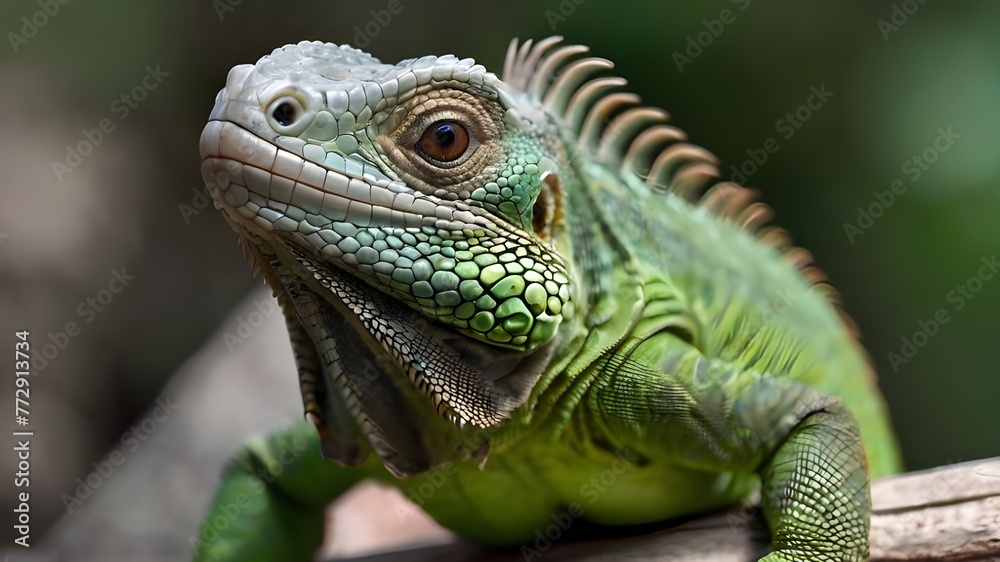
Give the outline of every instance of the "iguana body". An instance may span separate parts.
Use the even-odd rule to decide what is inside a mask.
[[[704,512],[737,502],[760,487],[775,550],[766,560],[858,560],[867,557],[868,477],[898,470],[896,449],[868,359],[803,251],[789,246],[783,231],[761,227],[769,212],[742,187],[717,183],[713,156],[687,143],[662,111],[639,107],[618,78],[593,77],[611,65],[551,39],[509,50],[503,81],[469,59],[430,56],[387,66],[355,49],[316,42],[285,46],[256,63],[233,68],[202,137],[203,170],[209,189],[286,312],[309,420],[283,436],[251,444],[231,465],[196,547],[199,560],[307,560],[321,539],[324,506],[359,480],[373,478],[395,485],[445,526],[482,543],[501,545],[529,544],[572,506],[571,516],[609,525],[643,523]]]

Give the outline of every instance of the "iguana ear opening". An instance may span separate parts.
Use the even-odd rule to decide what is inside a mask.
[[[562,203],[562,190],[558,175],[551,172],[544,172],[541,177],[541,189],[533,205],[532,212],[532,227],[535,234],[545,242],[550,242],[556,228],[562,225],[563,216]]]

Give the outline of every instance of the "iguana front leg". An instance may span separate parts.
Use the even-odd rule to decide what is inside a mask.
[[[629,447],[652,460],[719,474],[760,474],[762,486],[763,512],[772,532],[773,552],[762,561],[850,561],[867,560],[870,502],[867,467],[860,434],[852,415],[841,407],[839,399],[828,397],[786,375],[749,372],[740,364],[706,357],[701,351],[672,333],[663,332],[617,352],[628,359],[607,358],[596,365],[603,371],[589,392],[589,410],[598,431],[614,447]],[[720,503],[716,489],[705,489],[703,510]]]
[[[774,456],[761,470],[763,511],[772,533],[772,541],[775,551],[764,558],[766,562],[789,561],[846,561],[867,560],[869,552],[869,525],[871,507],[868,472],[859,432],[853,417],[835,402],[818,412],[810,415],[800,422]]]
[[[311,560],[322,542],[326,506],[352,486],[382,468],[377,460],[358,467],[344,468],[322,458],[316,429],[304,420],[286,431],[251,441],[227,465],[220,488],[198,536],[192,539],[196,562],[268,562],[276,560]]]

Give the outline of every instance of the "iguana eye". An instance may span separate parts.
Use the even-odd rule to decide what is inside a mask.
[[[270,125],[278,132],[284,134],[298,134],[297,125],[302,121],[306,112],[299,100],[293,97],[285,95],[276,99],[269,104],[266,111],[266,115]]]
[[[434,162],[445,163],[454,162],[465,154],[470,144],[469,135],[465,127],[455,121],[438,121],[428,127],[417,142],[416,147],[423,157]]]

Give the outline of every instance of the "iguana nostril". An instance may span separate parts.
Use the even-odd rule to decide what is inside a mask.
[[[297,114],[296,110],[290,102],[282,102],[273,110],[272,114],[275,120],[282,126],[288,126],[295,122]]]
[[[266,116],[266,120],[272,131],[281,135],[298,136],[313,117],[306,109],[309,97],[302,92],[285,89],[283,93],[275,97],[268,102],[263,111]]]

